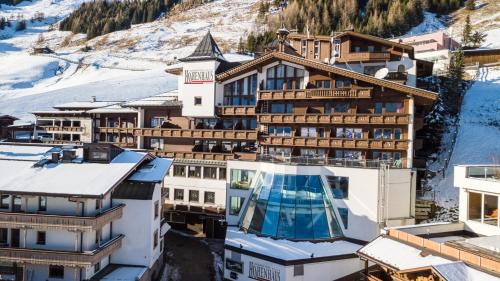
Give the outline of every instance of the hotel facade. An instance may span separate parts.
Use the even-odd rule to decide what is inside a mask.
[[[370,36],[349,32],[323,37],[293,34],[282,28],[277,32],[278,38],[260,57],[242,62],[227,61],[209,32],[192,54],[166,70],[178,77],[178,90],[130,102],[87,102],[58,105],[56,110],[34,112],[37,120],[36,139],[54,144],[87,142],[105,143],[147,152],[174,160],[165,180],[164,212],[168,223],[186,224],[202,223],[207,236],[219,236],[226,230],[224,277],[228,280],[304,280],[310,278],[317,280],[337,279],[363,269],[364,264],[355,253],[369,241],[375,238],[383,227],[413,224],[418,162],[416,156],[424,143],[415,136],[423,126],[425,114],[430,111],[437,97],[435,93],[418,88],[418,77],[428,74],[429,65],[415,60],[412,47]]]

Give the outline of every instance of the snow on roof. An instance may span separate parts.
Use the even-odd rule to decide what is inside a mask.
[[[144,165],[131,176],[128,180],[132,181],[149,182],[162,182],[169,169],[172,164],[173,160],[164,158],[156,158]]]
[[[465,280],[469,281],[496,280],[500,280],[500,278],[491,275],[469,267],[462,261],[454,262],[445,264],[435,265],[433,267],[445,280],[452,281],[458,281]]]
[[[41,111],[33,111],[32,114],[59,114],[63,115],[68,114],[82,114],[86,112],[83,110],[43,110]]]
[[[169,92],[154,96],[145,98],[139,100],[128,102],[124,105],[127,106],[178,106],[182,105],[182,102],[178,100],[178,92],[176,91],[171,91]]]
[[[100,108],[92,109],[88,111],[86,112],[88,113],[137,113],[137,110],[136,110],[132,108],[123,107],[119,105],[113,105],[109,106]]]
[[[103,277],[99,280],[108,281],[132,281],[141,280],[142,277],[147,270],[147,268],[145,267],[123,266],[121,266]]]
[[[388,237],[380,236],[359,250],[359,253],[376,260],[384,263],[396,269],[401,270],[413,269],[415,268],[435,265],[439,264],[450,263],[451,261],[441,257],[430,254],[424,257],[420,255],[421,250],[397,241]]]
[[[0,145],[0,160],[15,160],[22,161],[20,160],[31,161],[37,161],[43,158],[52,148],[48,146],[33,146],[11,145]]]
[[[316,243],[310,242],[296,242],[282,239],[278,240],[272,239],[268,237],[260,237],[253,234],[245,233],[233,227],[227,229],[225,241],[225,245],[227,245],[239,248],[256,253],[284,260],[310,259],[312,254],[314,258],[335,256],[356,253],[362,246],[354,243],[342,240],[338,240],[331,242],[320,242]]]
[[[87,196],[91,197],[104,195],[131,172],[136,166],[142,162],[147,154],[125,150],[117,156],[108,164],[83,162],[79,163],[49,163],[41,167],[33,167],[37,160],[43,158],[42,154],[45,150],[41,148],[32,150],[17,146],[0,146],[4,157],[0,161],[0,171],[17,171],[14,173],[4,173],[0,179],[0,192],[21,194],[26,193],[60,195],[65,196],[72,195]],[[80,160],[84,150],[80,148],[77,151],[77,156]],[[45,147],[47,153],[50,148]],[[33,161],[25,161],[29,159]]]
[[[118,101],[74,101],[76,102],[71,102],[57,105],[52,107],[56,108],[68,108],[68,109],[72,108],[76,108],[80,109],[81,108],[90,109],[103,107],[119,103]]]

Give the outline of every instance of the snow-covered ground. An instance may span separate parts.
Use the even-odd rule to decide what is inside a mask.
[[[431,184],[435,192],[436,200],[439,205],[446,208],[452,207],[458,204],[458,191],[453,185],[453,169],[454,165],[467,164],[483,164],[500,163],[500,68],[486,68],[479,68],[478,79],[467,92],[464,99],[459,119],[459,123],[456,141],[449,163],[444,175],[439,175],[432,179]]]
[[[423,22],[409,30],[405,36],[411,36],[416,35],[433,32],[444,29],[446,28],[444,24],[441,19],[439,19],[437,15],[433,13],[429,12],[424,12],[424,18]]]

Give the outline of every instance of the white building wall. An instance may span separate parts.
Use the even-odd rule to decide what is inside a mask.
[[[64,278],[49,278],[49,265],[36,265],[26,264],[25,274],[32,276],[32,278],[28,281],[66,281],[85,280],[85,269],[80,272],[80,268],[76,268],[66,267],[64,269]],[[81,280],[80,278],[80,273],[82,276]],[[27,273],[30,272],[32,273]]]
[[[216,100],[215,95],[216,91],[215,80],[215,71],[220,63],[214,60],[204,60],[206,61],[186,62],[183,63],[183,70],[181,83],[178,86],[182,102],[183,102],[182,115],[189,117],[211,117],[215,116],[215,110]],[[191,82],[186,80],[186,73],[193,73],[196,72],[201,72],[208,73],[212,78],[200,83]],[[195,97],[201,97],[202,101],[202,105],[195,105],[194,103]]]

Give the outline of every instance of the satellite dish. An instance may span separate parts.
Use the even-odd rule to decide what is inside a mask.
[[[383,79],[388,75],[389,71],[387,68],[383,68],[379,69],[375,74],[374,77],[378,79]]]

